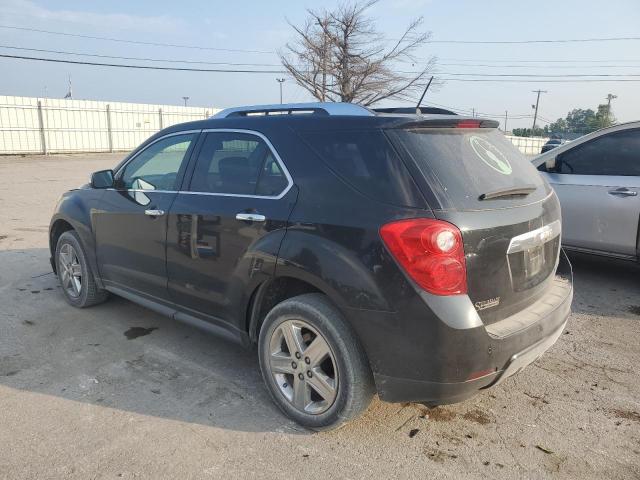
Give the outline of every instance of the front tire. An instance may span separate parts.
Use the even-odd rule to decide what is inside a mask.
[[[66,231],[58,239],[55,256],[57,276],[59,278],[64,297],[68,303],[77,308],[86,308],[104,302],[108,297],[108,292],[98,287],[88,264],[85,252],[75,231]]]
[[[375,391],[374,383],[365,353],[352,329],[339,312],[324,295],[315,293],[302,295],[286,300],[275,306],[267,315],[261,329],[258,343],[260,363],[263,378],[273,400],[284,413],[302,426],[316,430],[335,428],[361,414],[368,406]]]

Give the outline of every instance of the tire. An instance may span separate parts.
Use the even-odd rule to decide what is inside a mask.
[[[97,287],[94,276],[88,264],[86,255],[76,232],[71,230],[63,233],[58,240],[55,253],[56,269],[64,297],[69,304],[78,308],[86,308],[104,302],[108,297],[108,292]],[[73,272],[70,278],[69,272]]]
[[[361,414],[368,407],[375,392],[374,383],[366,355],[353,330],[340,313],[323,294],[312,293],[291,298],[276,305],[267,315],[261,327],[258,343],[260,366],[263,378],[273,400],[286,415],[304,427],[315,430],[326,430],[336,428]],[[298,358],[292,349],[300,350]]]

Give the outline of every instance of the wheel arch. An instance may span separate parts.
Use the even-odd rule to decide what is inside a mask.
[[[68,231],[75,230],[73,226],[67,219],[61,218],[56,218],[52,223],[50,227],[49,234],[49,245],[51,257],[53,259],[58,241],[60,237],[64,232]],[[57,273],[56,262],[52,260],[52,267],[55,273]]]
[[[271,309],[279,303],[290,298],[307,293],[320,293],[325,295],[334,303],[336,303],[323,287],[316,282],[296,276],[288,275],[273,277],[263,282],[255,288],[250,297],[246,313],[246,331],[252,344],[257,342],[261,326],[266,316]],[[341,307],[336,304],[337,309]]]
[[[99,288],[103,288],[103,283],[98,273],[97,262],[94,245],[93,230],[82,222],[78,222],[66,215],[57,214],[53,217],[50,224],[49,233],[50,260],[53,271],[57,274],[55,255],[57,244],[60,237],[64,232],[73,231],[76,233],[87,258],[89,266]]]

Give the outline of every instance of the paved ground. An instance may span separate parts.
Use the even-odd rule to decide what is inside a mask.
[[[0,157],[0,478],[23,478],[391,478],[640,478],[640,269],[623,263],[573,256],[576,291],[573,313],[564,336],[541,360],[501,386],[464,403],[430,411],[418,405],[387,404],[376,400],[364,417],[337,431],[312,435],[286,420],[271,403],[258,372],[256,355],[119,299],[85,311],[74,310],[64,302],[48,265],[47,226],[56,198],[66,189],[86,182],[89,172],[115,164],[121,155],[88,156]],[[133,327],[141,327],[138,338],[125,335]]]

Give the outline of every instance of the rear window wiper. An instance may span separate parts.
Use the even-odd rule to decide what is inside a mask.
[[[484,193],[479,196],[479,200],[485,200],[501,198],[505,197],[522,196],[526,196],[535,191],[536,187],[533,185],[528,184],[522,186],[505,189]]]

